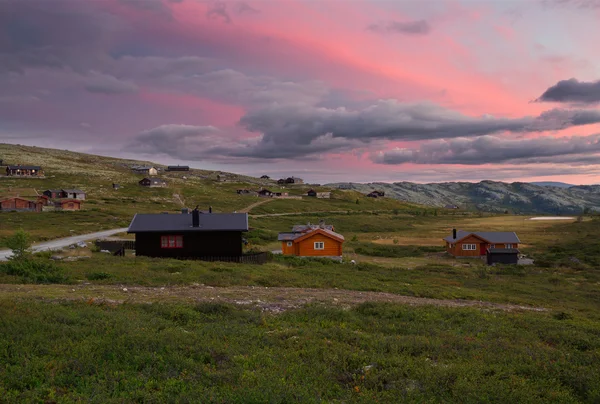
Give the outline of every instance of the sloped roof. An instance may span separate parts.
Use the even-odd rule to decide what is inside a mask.
[[[299,237],[300,237],[304,234],[297,232],[290,232],[288,233],[279,233],[278,236],[278,241],[292,241]]]
[[[345,240],[344,236],[331,230],[320,228],[317,227],[309,231],[303,232],[287,232],[279,233],[278,237],[278,241],[295,241],[295,240],[307,238],[317,233],[320,233],[343,242]]]
[[[517,244],[521,243],[521,242],[515,232],[470,232],[466,231],[458,230],[456,240],[451,235],[443,239],[449,243],[454,243],[472,234],[490,243],[513,243]]]
[[[134,216],[127,233],[156,232],[164,232],[175,231],[179,232],[198,231],[248,231],[248,217],[247,213],[208,213],[199,215],[199,227],[192,227],[192,214],[138,214]]]
[[[11,170],[25,169],[26,170],[41,170],[41,167],[39,166],[21,165],[10,165],[6,167]]]

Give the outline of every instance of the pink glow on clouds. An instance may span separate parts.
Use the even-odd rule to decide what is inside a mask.
[[[429,7],[424,3],[417,8],[413,2],[325,1],[247,1],[257,12],[237,13],[235,2],[196,1],[132,3],[108,0],[96,6],[121,19],[121,24],[103,37],[98,47],[105,50],[117,48],[168,58],[190,56],[211,58],[218,69],[234,71],[249,78],[261,76],[280,81],[278,91],[288,83],[322,82],[325,90],[333,92],[331,104],[352,110],[354,105],[372,105],[379,99],[394,99],[407,103],[434,103],[469,117],[488,115],[513,119],[538,115],[552,108],[570,106],[530,102],[559,81],[575,77],[591,81],[600,78],[600,63],[596,56],[598,28],[581,12],[570,10],[563,19],[569,39],[549,25],[561,16],[561,10],[549,11],[530,5],[515,5],[525,17],[516,18],[502,9],[503,2],[437,2]],[[134,94],[92,94],[64,95],[81,91],[81,85],[67,84],[66,72],[61,82],[47,84],[49,90],[59,101],[43,103],[24,112],[15,105],[0,105],[0,117],[25,120],[26,115],[55,126],[92,122],[95,130],[128,134],[166,124],[216,126],[229,136],[232,143],[263,134],[245,132],[238,122],[248,113],[260,109],[266,104],[204,88],[168,87],[167,82],[153,78],[119,77],[122,81],[138,80],[140,91]],[[310,164],[324,173],[317,180],[325,178],[329,168],[368,173],[372,179],[398,177],[408,173],[418,179],[419,172],[441,171],[462,173],[477,170],[477,166],[403,164],[398,166],[374,164],[368,152],[396,148],[415,148],[424,141],[379,140],[350,151],[319,153],[322,159]],[[584,136],[599,133],[600,126],[596,124],[545,132],[520,133],[500,132],[494,136],[525,139],[562,136]],[[371,24],[425,20],[431,31],[420,34],[377,32],[367,29]],[[588,181],[587,173],[569,175],[560,178],[575,182]],[[507,170],[515,165],[496,164],[481,171]],[[253,91],[272,91],[262,81]],[[103,114],[111,115],[117,123],[106,123]],[[226,8],[206,18],[220,4]],[[301,168],[300,160],[288,164]],[[294,101],[276,99],[269,103]],[[80,103],[71,107],[72,100]]]

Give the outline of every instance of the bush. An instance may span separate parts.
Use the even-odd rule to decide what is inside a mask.
[[[30,235],[23,230],[18,230],[11,236],[5,241],[5,245],[12,250],[12,256],[8,259],[15,260],[22,260],[28,258],[31,254],[29,250],[31,243]]]
[[[108,273],[104,272],[94,272],[87,274],[86,277],[89,280],[93,280],[91,281],[98,280],[102,280],[110,278],[112,275]]]
[[[51,283],[63,283],[67,281],[67,277],[62,272],[62,268],[51,262],[43,261],[33,259],[35,260],[14,260],[0,264],[0,273],[20,277],[22,283],[50,284]]]

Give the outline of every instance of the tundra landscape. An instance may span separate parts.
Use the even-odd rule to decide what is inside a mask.
[[[309,184],[278,186],[271,181],[225,173],[194,170],[184,173],[163,172],[168,187],[146,188],[137,184],[143,175],[132,172],[130,165],[151,164],[35,147],[1,145],[0,152],[5,159],[31,162],[44,167],[44,179],[0,177],[0,195],[5,198],[18,195],[31,198],[47,189],[66,187],[81,189],[88,195],[80,211],[0,212],[0,244],[5,247],[20,228],[28,234],[34,246],[45,241],[128,226],[134,214],[162,212],[180,216],[182,207],[211,206],[214,212],[242,211],[251,205],[245,251],[264,251],[272,256],[264,265],[138,257],[129,249],[123,257],[102,252],[91,242],[33,254],[24,264],[14,260],[0,264],[1,355],[0,392],[6,402],[41,401],[51,402],[196,401],[199,397],[212,402],[395,402],[452,401],[471,402],[511,400],[517,402],[596,402],[600,397],[598,305],[600,277],[599,219],[591,212],[557,220],[529,220],[544,217],[416,205],[388,198],[369,198],[356,191],[319,187],[333,192],[331,199],[307,198]],[[520,250],[534,265],[486,265],[482,259],[456,259],[445,253],[443,239],[455,229],[517,232],[521,242]],[[276,235],[294,224],[329,222],[345,237],[343,260],[299,258],[270,253],[280,248]],[[288,192],[303,199],[279,199],[237,194],[235,190],[263,188]],[[133,235],[117,234],[118,239],[131,239]]]
[[[224,404],[353,403],[553,403],[600,403],[600,24],[600,0],[0,0],[0,403],[219,403]]]

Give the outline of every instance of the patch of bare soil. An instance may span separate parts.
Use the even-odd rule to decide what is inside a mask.
[[[22,285],[0,284],[0,295],[4,298],[39,298],[47,300],[81,300],[93,304],[151,303],[156,302],[169,303],[220,302],[253,307],[269,312],[277,313],[296,308],[312,303],[323,304],[347,308],[366,302],[386,302],[411,305],[430,305],[455,308],[468,307],[492,310],[513,311],[546,311],[545,308],[466,300],[447,300],[397,295],[392,293],[352,291],[348,290],[247,286],[233,287],[214,287],[197,284],[190,286],[149,287],[137,286],[95,285],[87,283],[79,285]]]

